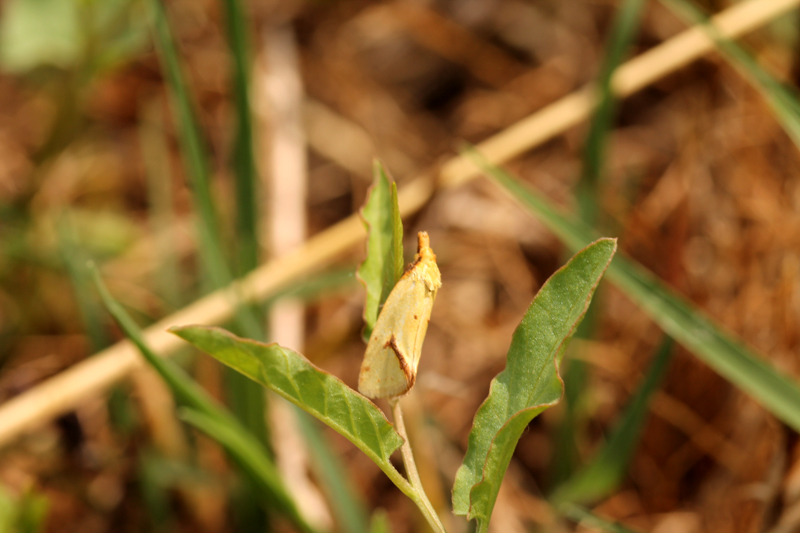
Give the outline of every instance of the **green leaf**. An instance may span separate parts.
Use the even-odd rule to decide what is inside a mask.
[[[399,205],[398,192],[396,183],[392,181],[391,189],[392,243],[390,249],[389,259],[387,262],[387,273],[384,285],[388,290],[384,289],[383,304],[388,296],[388,295],[402,276],[405,268],[403,248],[403,228]]]
[[[364,261],[358,268],[357,275],[366,288],[366,299],[364,311],[365,326],[363,333],[364,341],[368,340],[383,304],[402,273],[403,268],[402,227],[397,200],[396,186],[391,186],[388,176],[382,164],[377,159],[374,163],[374,180],[366,202],[361,212],[368,233],[367,244],[367,255]]]
[[[569,480],[556,490],[551,500],[558,502],[579,502],[595,500],[610,494],[617,486],[624,476],[646,419],[650,399],[659,386],[671,360],[673,341],[667,336],[659,349],[643,381],[605,443],[590,464],[582,469]]]
[[[0,63],[5,71],[20,72],[42,65],[49,65],[65,68],[73,67],[80,61],[85,43],[85,39],[81,32],[80,17],[80,6],[78,2],[59,0],[10,0],[4,7],[3,16],[0,20]]]
[[[336,377],[317,368],[300,354],[275,344],[265,344],[252,340],[240,338],[220,328],[199,326],[170,327],[171,332],[181,337],[225,364],[280,395],[315,416],[351,441],[385,471],[394,469],[389,460],[390,455],[401,446],[403,441],[381,411],[369,400],[351,389]]]
[[[796,431],[800,431],[800,387],[794,379],[780,372],[703,314],[691,303],[668,287],[645,268],[629,259],[617,255],[608,271],[609,280],[625,293],[647,313],[664,331],[686,347],[707,364],[751,396]],[[475,163],[503,187],[506,191],[546,225],[571,249],[579,249],[597,236],[588,226],[555,208],[545,199],[525,186],[498,167],[488,164],[483,157],[474,152],[468,152]]]
[[[147,42],[146,24],[138,3],[127,0],[82,1],[70,0],[10,0],[3,3],[3,15],[0,19],[0,68],[8,72],[19,73],[46,66],[67,70],[82,71],[82,75],[92,74],[129,58],[142,49]]]
[[[478,520],[478,531],[487,531],[490,516],[504,475],[518,440],[530,421],[542,411],[556,403],[562,395],[563,386],[557,367],[567,343],[588,308],[592,296],[616,249],[616,239],[600,239],[575,255],[567,264],[551,276],[537,294],[513,336],[507,357],[507,367],[492,382],[489,395],[476,413],[464,462],[457,472],[453,493],[454,512]]]

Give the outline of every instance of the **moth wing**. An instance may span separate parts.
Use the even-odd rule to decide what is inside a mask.
[[[405,275],[396,285],[390,294],[378,318],[368,344],[359,377],[359,391],[370,398],[381,398],[401,395],[408,391],[415,382],[421,347],[426,331],[436,291],[430,291],[424,280],[417,276]]]
[[[420,279],[414,279],[414,306],[408,308],[404,316],[398,320],[401,326],[396,333],[396,343],[402,353],[407,355],[406,359],[415,377],[421,354],[421,350],[427,330],[436,291],[430,291],[425,282]]]

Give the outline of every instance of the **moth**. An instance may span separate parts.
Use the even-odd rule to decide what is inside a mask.
[[[369,340],[360,370],[358,388],[361,393],[370,398],[388,398],[400,396],[409,391],[415,382],[422,345],[426,334],[434,300],[441,285],[441,275],[426,232],[418,232],[418,251],[412,263],[390,293],[379,315]]]

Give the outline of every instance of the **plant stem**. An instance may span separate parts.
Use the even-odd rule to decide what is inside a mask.
[[[389,400],[392,411],[395,429],[404,440],[401,451],[408,479],[413,490],[414,497],[411,494],[405,493],[414,500],[433,529],[438,533],[447,533],[425,492],[421,482],[405,427],[401,408],[399,398],[394,398]]]

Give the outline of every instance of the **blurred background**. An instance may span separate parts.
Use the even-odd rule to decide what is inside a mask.
[[[296,531],[255,494],[215,441],[187,427],[176,417],[171,393],[156,374],[120,355],[122,335],[100,302],[85,263],[94,260],[110,290],[142,328],[168,317],[241,275],[284,256],[304,259],[255,275],[276,276],[243,314],[197,308],[165,325],[193,322],[223,325],[244,336],[279,341],[355,388],[364,347],[361,337],[364,290],[353,274],[364,254],[362,225],[355,219],[372,179],[372,160],[378,156],[408,196],[406,255],[411,260],[416,231],[428,230],[444,278],[429,326],[416,387],[407,399],[408,423],[423,479],[450,532],[470,531],[467,522],[448,513],[453,476],[463,457],[472,418],[504,362],[511,335],[539,287],[571,254],[552,231],[483,176],[459,184],[437,178],[465,143],[479,144],[564,97],[598,82],[602,113],[548,122],[554,131],[496,160],[548,200],[607,235],[620,237],[620,250],[652,271],[665,284],[796,384],[800,373],[800,163],[794,126],[800,106],[789,88],[784,109],[773,102],[800,78],[797,15],[785,9],[738,41],[762,78],[717,51],[665,73],[618,102],[607,90],[612,67],[680,34],[688,23],[665,3],[604,0],[284,1],[210,0],[5,0],[0,10],[0,403],[0,532]],[[610,530],[617,520],[632,530],[657,532],[800,532],[800,445],[798,432],[679,344],[670,344],[653,318],[618,288],[605,281],[562,366],[567,392],[562,402],[534,420],[519,442],[495,510],[491,529],[497,532]],[[224,401],[269,450],[305,517],[322,531],[370,531],[426,531],[416,509],[366,456],[332,430],[296,420],[294,410],[183,345],[165,351],[212,395]],[[116,366],[51,383],[60,373],[110,353]],[[15,420],[2,408],[37,391],[45,391]],[[560,511],[547,502],[571,483],[576,507]],[[696,6],[712,14],[733,8],[737,1],[704,0]],[[313,257],[303,250],[308,239],[323,250]]]

